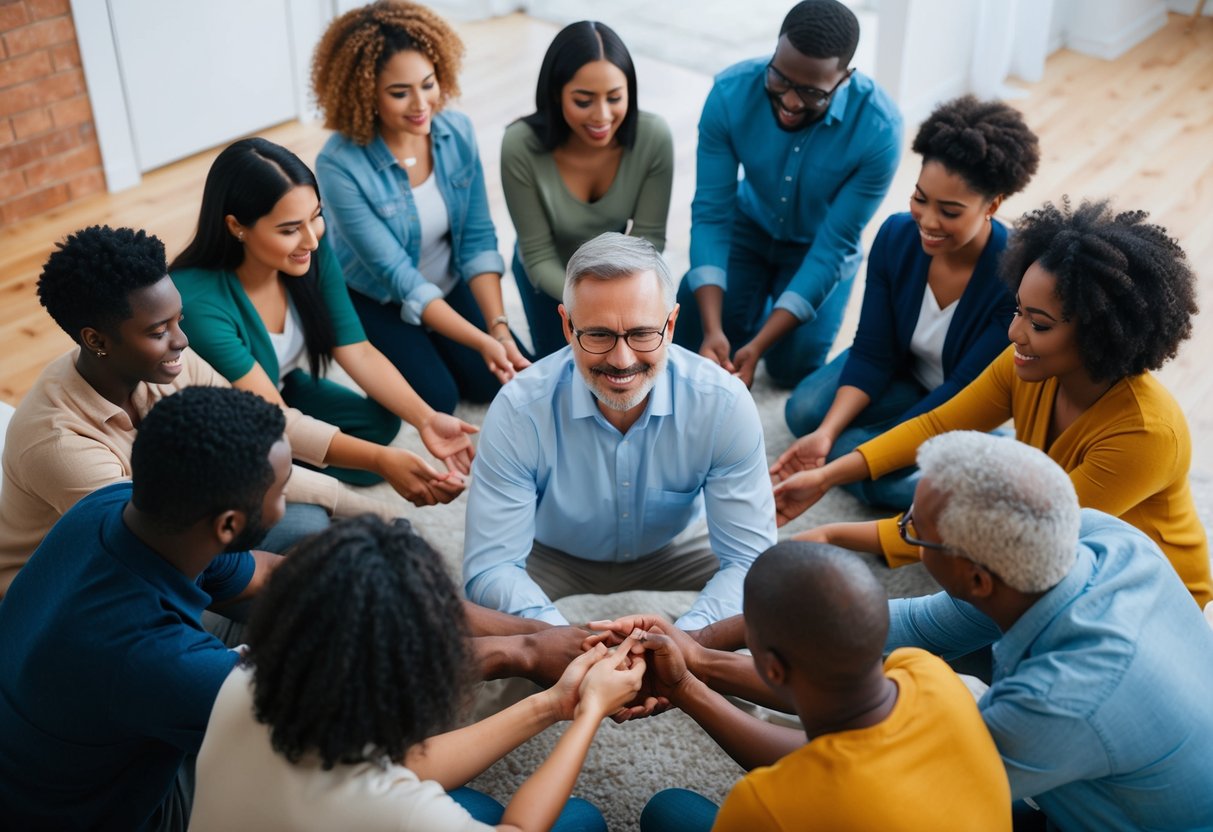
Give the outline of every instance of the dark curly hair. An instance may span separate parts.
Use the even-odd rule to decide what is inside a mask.
[[[793,7],[785,17],[780,30],[780,36],[787,35],[790,44],[801,54],[814,58],[837,58],[839,68],[844,68],[850,64],[859,41],[860,29],[857,17],[847,6],[837,0],[803,0]]]
[[[445,20],[424,6],[402,0],[379,0],[364,6],[353,9],[333,20],[322,37],[313,54],[311,81],[316,100],[325,117],[325,127],[336,131],[365,146],[375,138],[377,127],[376,103],[378,78],[387,62],[398,52],[413,50],[421,52],[434,66],[443,101],[460,96],[458,76],[464,51],[463,42]]]
[[[626,46],[616,32],[606,25],[595,21],[580,21],[568,25],[558,33],[545,54],[539,73],[536,94],[536,112],[521,119],[532,128],[546,150],[551,151],[565,143],[572,132],[563,115],[561,98],[563,89],[584,64],[605,59],[621,70],[627,80],[628,110],[615,135],[622,146],[634,147],[638,123],[637,80],[633,61]]]
[[[212,271],[234,271],[245,259],[244,245],[230,231],[225,218],[231,214],[243,227],[249,227],[268,214],[287,193],[299,186],[311,187],[320,200],[319,186],[313,172],[291,150],[260,137],[238,140],[223,150],[212,164],[205,182],[197,226],[192,240],[170,265],[171,272],[194,268]],[[336,343],[336,333],[332,316],[319,287],[319,256],[313,256],[306,274],[285,280],[284,285],[299,316],[312,377],[319,377],[327,367]]]
[[[340,763],[357,763],[383,755],[399,762],[410,747],[448,728],[456,716],[468,678],[469,663],[465,620],[460,598],[438,554],[403,522],[388,524],[372,515],[339,522],[302,544],[277,569],[255,607],[247,634],[253,671],[253,700],[256,719],[270,726],[272,746],[294,764],[310,751],[318,754],[326,770]]]
[[[119,325],[133,314],[128,298],[131,293],[157,283],[168,275],[164,245],[158,238],[141,230],[103,226],[91,226],[68,236],[47,259],[37,285],[37,292],[40,302],[57,324],[79,344],[82,328],[93,327],[117,339]]]
[[[281,409],[255,394],[230,388],[190,386],[157,402],[140,424],[131,453],[132,487],[131,500],[135,507],[166,529],[180,530],[227,510],[238,509],[258,519],[265,494],[275,477],[268,455],[272,446],[283,438],[286,421]]]
[[[1180,343],[1191,335],[1191,318],[1197,311],[1194,276],[1178,243],[1162,227],[1148,223],[1146,211],[1114,212],[1107,201],[1084,202],[1075,211],[1065,197],[1060,207],[1050,203],[1021,217],[1000,264],[1004,282],[1016,293],[1027,269],[1035,262],[1056,278],[1056,292],[1065,318],[1076,323],[1077,347],[1086,370],[1095,381],[1112,381],[1157,369],[1176,354]]]
[[[912,146],[913,151],[923,156],[923,162],[937,161],[949,171],[958,175],[976,192],[988,199],[1015,194],[1025,188],[1037,169],[1040,157],[1038,137],[1026,124],[1020,112],[1000,101],[980,101],[970,94],[939,105],[919,128]]]

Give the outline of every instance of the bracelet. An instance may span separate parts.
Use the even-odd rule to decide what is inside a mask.
[[[509,322],[508,315],[502,314],[493,319],[489,326],[490,330],[496,326],[502,324],[504,324],[508,326]]]

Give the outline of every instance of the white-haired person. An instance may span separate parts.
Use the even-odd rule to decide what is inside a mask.
[[[931,596],[890,601],[890,627],[885,651],[918,646],[949,660],[992,645],[993,677],[977,705],[1006,767],[1016,811],[1016,829],[1117,830],[1213,830],[1213,724],[1213,634],[1156,544],[1135,527],[1096,510],[1081,509],[1068,474],[1045,454],[1025,444],[979,432],[960,431],[933,438],[921,447],[916,458],[921,474],[914,501],[900,523],[900,536],[919,551],[924,566],[946,591]],[[649,615],[592,624],[629,635],[635,627],[658,626],[677,640],[689,670],[715,689],[762,701],[769,698],[749,656],[707,649]],[[1030,797],[1040,812],[1020,801]]]
[[[1176,354],[1180,343],[1191,335],[1195,303],[1195,278],[1179,245],[1140,211],[1116,213],[1106,201],[1084,203],[1074,210],[1066,200],[1060,207],[1049,204],[1022,217],[1001,261],[1003,277],[1016,294],[1016,311],[1007,333],[1012,343],[981,375],[947,402],[893,428],[824,466],[797,441],[771,468],[780,525],[802,513],[832,487],[886,475],[913,463],[916,449],[930,437],[952,430],[992,430],[1012,419],[1017,440],[1044,451],[1069,474],[1081,505],[1115,515],[1143,531],[1159,546],[1202,608],[1213,598],[1207,534],[1197,514],[1188,479],[1192,444],[1185,416],[1172,394],[1151,374]],[[882,554],[894,567],[917,559],[915,550],[899,538],[895,518],[875,522],[828,524],[797,537]]]

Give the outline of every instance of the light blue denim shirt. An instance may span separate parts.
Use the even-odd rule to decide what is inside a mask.
[[[1053,825],[1063,830],[1213,830],[1213,634],[1170,564],[1151,540],[1131,525],[1089,508],[1083,512],[1075,564],[1064,579],[1035,603],[1005,634],[972,607],[945,594],[892,601],[888,650],[915,645],[950,658],[993,642],[993,683],[978,705],[1003,758],[1014,798],[1033,797]]]
[[[402,304],[402,320],[418,326],[426,305],[444,294],[418,271],[421,231],[413,194],[407,174],[378,135],[368,146],[360,146],[341,134],[332,134],[317,158],[316,169],[331,242],[349,287],[375,300]],[[504,268],[490,214],[483,171],[472,125],[465,114],[443,109],[432,121],[434,172],[438,187],[447,206],[451,229],[452,267],[461,280],[483,273],[501,273]]]
[[[696,191],[692,205],[691,266],[686,278],[692,291],[709,284],[726,288],[726,273],[735,212],[740,210],[774,239],[810,245],[804,261],[774,305],[808,323],[839,280],[855,275],[862,259],[859,237],[886,195],[899,162],[903,120],[894,103],[871,79],[856,71],[835,93],[826,113],[815,125],[791,133],[778,127],[764,86],[767,57],[740,62],[716,76],[699,121]],[[745,176],[738,181],[739,165]]]
[[[481,605],[557,624],[566,622],[524,567],[534,541],[590,561],[625,563],[655,552],[706,514],[711,547],[722,566],[678,625],[691,630],[740,612],[743,580],[755,557],[776,542],[774,507],[760,419],[748,389],[718,366],[671,344],[665,372],[656,379],[641,417],[624,435],[606,421],[567,347],[536,363],[502,388],[486,415],[473,471],[466,516],[464,576],[467,598]]]

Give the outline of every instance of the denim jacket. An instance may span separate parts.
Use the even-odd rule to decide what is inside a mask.
[[[401,318],[408,323],[419,325],[424,308],[443,294],[416,269],[420,253],[421,228],[406,170],[397,162],[379,135],[365,147],[340,134],[333,134],[318,156],[316,167],[331,242],[349,287],[382,303],[402,303]],[[443,110],[432,121],[434,176],[448,210],[451,230],[452,268],[463,281],[482,273],[501,273],[504,269],[489,209],[484,176],[472,125],[466,114]]]

